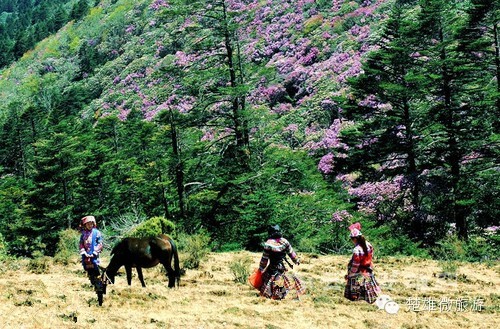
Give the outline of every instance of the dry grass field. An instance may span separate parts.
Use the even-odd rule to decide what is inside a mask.
[[[199,269],[186,271],[179,289],[167,289],[166,278],[160,267],[143,270],[147,288],[142,288],[134,270],[132,286],[128,286],[122,268],[115,284],[108,287],[103,306],[99,307],[96,296],[76,259],[66,267],[48,260],[50,267],[42,273],[32,273],[28,261],[7,262],[0,265],[0,328],[238,328],[437,328],[500,328],[500,265],[461,263],[451,277],[440,277],[444,264],[429,260],[385,257],[376,259],[376,275],[384,293],[392,297],[400,306],[398,314],[390,314],[364,302],[351,302],[343,298],[344,274],[348,256],[327,256],[301,255],[302,264],[293,271],[307,284],[308,293],[298,301],[291,299],[276,301],[263,299],[247,284],[236,283],[230,266],[236,262],[249,262],[249,270],[257,265],[261,254],[242,252],[238,253],[212,253],[203,261]],[[110,258],[104,256],[101,261],[105,266]]]

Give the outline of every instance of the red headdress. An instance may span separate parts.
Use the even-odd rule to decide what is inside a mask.
[[[362,235],[361,228],[361,224],[358,222],[355,223],[349,226],[350,233],[350,237],[358,237]]]

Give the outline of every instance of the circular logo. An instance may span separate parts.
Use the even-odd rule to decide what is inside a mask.
[[[384,309],[386,303],[392,300],[390,296],[386,295],[381,295],[376,299],[375,303],[379,309]]]
[[[392,314],[396,314],[398,311],[400,307],[399,306],[395,301],[390,301],[386,303],[384,308],[387,313]]]

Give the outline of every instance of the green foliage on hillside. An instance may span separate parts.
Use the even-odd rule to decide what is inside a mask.
[[[0,0],[0,69],[7,66],[21,57],[28,51],[32,49],[38,42],[55,33],[70,20],[82,18],[86,13],[85,11],[75,11],[75,7],[84,5],[88,6],[89,0],[81,0],[77,4],[75,0],[52,0],[30,1]]]
[[[279,223],[295,248],[312,252],[345,252],[351,248],[346,229],[349,224],[362,219],[385,254],[396,252],[419,254],[421,247],[430,248],[456,230],[462,241],[484,239],[486,227],[498,234],[498,129],[499,105],[497,36],[498,3],[487,0],[442,4],[438,1],[258,1],[103,0],[98,2],[81,0],[47,3],[47,16],[40,24],[57,18],[61,25],[39,40],[33,37],[33,28],[22,29],[22,35],[0,34],[0,47],[10,47],[0,64],[0,144],[0,230],[10,254],[30,256],[38,250],[53,255],[60,232],[76,227],[83,214],[94,214],[113,242],[131,225],[141,225],[140,234],[159,233],[163,219],[174,232],[195,235],[205,231],[214,250],[259,249],[268,225]],[[21,20],[9,9],[1,8],[0,30]]]

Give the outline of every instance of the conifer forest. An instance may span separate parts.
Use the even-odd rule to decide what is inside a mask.
[[[213,251],[260,250],[270,224],[279,224],[296,250],[324,254],[343,253],[351,250],[347,227],[358,220],[379,254],[398,254],[438,257],[460,250],[464,260],[477,261],[498,256],[500,205],[499,121],[500,115],[500,1],[489,0],[121,0],[0,0],[0,254],[22,257],[55,254],[62,231],[76,230],[83,215],[93,215],[107,240],[158,216],[172,223],[170,234],[206,236]]]

